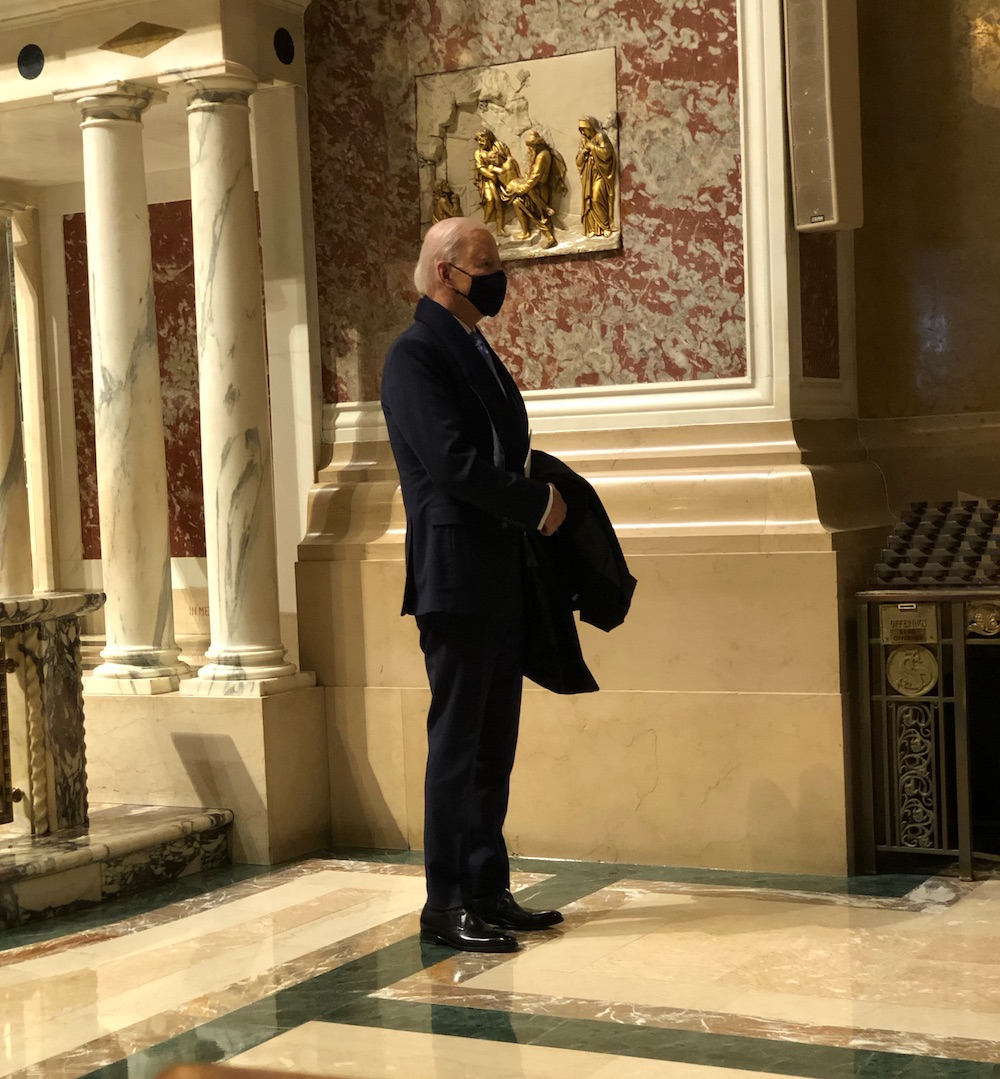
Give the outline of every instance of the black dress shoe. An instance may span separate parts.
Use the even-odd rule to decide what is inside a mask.
[[[425,907],[420,915],[421,940],[450,947],[461,951],[484,952],[512,952],[519,949],[516,939],[486,924],[472,910],[462,907],[440,910]]]
[[[548,928],[563,921],[563,915],[557,910],[532,910],[521,907],[508,889],[495,896],[476,900],[472,904],[472,908],[479,917],[488,924],[502,929],[519,930],[538,930]]]

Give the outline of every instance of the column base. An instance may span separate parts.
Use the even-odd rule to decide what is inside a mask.
[[[176,675],[159,676],[151,678],[138,678],[104,677],[95,673],[83,677],[83,689],[85,693],[93,695],[140,696],[168,693],[176,691],[181,683],[181,678]],[[185,681],[190,680],[185,675]]]
[[[294,690],[315,687],[316,677],[313,672],[296,672],[288,675],[265,678],[216,678],[200,676],[183,682],[179,687],[179,693],[186,696],[209,697],[237,697],[248,698],[269,696]]]
[[[179,648],[153,652],[127,652],[119,650],[112,650],[105,646],[100,653],[101,661],[91,672],[91,676],[107,680],[144,681],[172,679],[176,682],[191,677],[193,673],[189,665],[179,659]]]

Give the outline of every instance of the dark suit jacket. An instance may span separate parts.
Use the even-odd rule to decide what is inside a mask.
[[[519,391],[506,369],[495,359],[496,377],[461,323],[442,306],[425,297],[416,307],[414,323],[390,346],[383,371],[381,401],[399,474],[407,520],[406,573],[403,613],[419,615],[436,611],[502,614],[520,603],[523,529],[536,528],[548,504],[548,485],[522,473],[528,450],[527,416]]]

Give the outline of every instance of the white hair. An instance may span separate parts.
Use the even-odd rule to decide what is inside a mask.
[[[444,219],[432,225],[425,236],[413,275],[414,284],[419,295],[426,296],[433,289],[436,278],[436,265],[438,261],[453,262],[459,257],[465,241],[476,231],[486,231],[482,224],[464,217]]]

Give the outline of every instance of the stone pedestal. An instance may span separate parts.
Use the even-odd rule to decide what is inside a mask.
[[[110,900],[119,900],[145,888],[164,884],[176,878],[228,865],[232,813],[224,809],[196,809],[92,804],[88,827],[48,836],[11,837],[5,828],[0,828],[0,929],[73,912]]]
[[[234,697],[217,701],[173,694],[146,699],[104,698],[88,713],[89,777],[92,800],[111,803],[142,803],[147,805],[224,807],[233,811],[233,860],[240,863],[273,864],[323,848],[330,840],[330,800],[324,691],[316,686],[263,697]]]
[[[849,864],[850,811],[843,733],[851,712],[847,673],[855,667],[847,629],[855,590],[863,585],[884,539],[885,508],[880,475],[866,460],[850,420],[801,426],[785,421],[536,435],[535,445],[560,457],[592,481],[618,531],[637,589],[628,620],[609,634],[581,625],[581,648],[602,689],[599,693],[562,698],[526,682],[518,754],[505,833],[513,852],[529,856],[797,873],[845,874]],[[310,527],[298,564],[302,657],[328,688],[333,841],[375,847],[421,846],[428,689],[414,620],[398,616],[404,581],[404,515],[388,444],[374,441],[337,444],[311,500]]]

